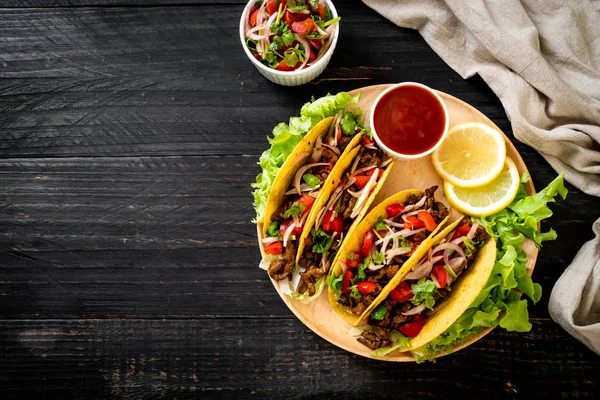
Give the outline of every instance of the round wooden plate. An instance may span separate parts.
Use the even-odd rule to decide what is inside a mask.
[[[341,318],[330,306],[325,289],[319,298],[308,304],[302,304],[281,293],[277,282],[272,280],[274,286],[285,303],[290,309],[307,327],[327,341],[343,349],[358,355],[379,360],[398,362],[409,362],[415,360],[410,353],[399,353],[377,358],[371,357],[371,350],[358,342],[349,332],[352,326]],[[371,208],[386,198],[402,190],[415,188],[424,190],[434,185],[440,186],[435,197],[440,201],[449,204],[443,193],[442,179],[435,170],[429,156],[418,160],[396,160],[394,167]],[[438,92],[446,104],[450,115],[450,127],[463,122],[481,122],[500,130],[493,122],[472,106],[452,96],[442,92]],[[367,124],[372,104],[379,94],[390,85],[377,85],[354,90],[348,93],[354,96],[360,93],[361,98],[357,106],[363,111],[363,118]],[[521,174],[529,171],[515,147],[505,135],[507,154],[516,164]],[[523,246],[528,256],[528,263],[527,268],[530,275],[533,271],[538,252],[537,248],[531,241],[527,241]],[[467,338],[461,346],[457,347],[454,351],[460,350],[478,340],[490,332],[491,328]],[[535,190],[530,180],[526,185],[527,193],[534,194]],[[451,210],[451,221],[461,215],[457,210]],[[263,248],[260,238],[262,237],[260,224],[257,230],[262,253]]]

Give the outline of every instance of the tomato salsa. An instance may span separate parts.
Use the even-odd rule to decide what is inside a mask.
[[[435,96],[424,88],[414,85],[398,86],[384,95],[377,104],[373,116],[373,126],[379,139],[391,150],[398,153],[409,155],[419,154],[428,151],[438,143],[444,132],[446,124],[446,118],[443,107]]]

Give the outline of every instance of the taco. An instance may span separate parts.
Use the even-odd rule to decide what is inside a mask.
[[[424,191],[406,190],[387,198],[370,212],[354,230],[339,250],[331,275],[327,278],[329,297],[332,308],[349,323],[357,325],[368,316],[371,310],[383,300],[397,274],[404,269],[409,268],[427,252],[431,240],[446,222],[450,213],[443,203],[435,201],[434,195],[437,185]]]
[[[496,252],[495,240],[481,227],[466,217],[454,222],[432,240],[425,254],[417,263],[409,265],[397,273],[380,296],[378,304],[369,315],[368,325],[356,340],[375,351],[373,356],[383,356],[397,349],[404,351],[413,350],[425,345],[440,335],[461,316],[482,291],[494,267]]]
[[[300,190],[308,190],[307,196],[314,196],[318,193],[305,220],[299,220],[303,226],[294,264],[292,262],[292,251],[287,249],[282,259],[270,264],[268,269],[270,277],[280,282],[279,286],[282,292],[296,299],[310,301],[320,294],[325,285],[325,279],[337,250],[349,231],[362,219],[393,166],[392,160],[376,147],[368,131],[363,128],[360,122],[360,114],[347,111],[339,114],[330,126],[327,133],[317,138],[312,154],[315,159],[321,158],[336,164],[318,188],[313,185],[312,171],[307,177],[307,165],[296,170],[294,178],[296,193],[291,189],[285,193],[294,196],[298,193],[297,186],[302,178],[306,184],[300,184]],[[288,225],[285,221],[279,223],[279,236],[286,242]],[[278,220],[271,221],[272,230],[269,234],[276,234]],[[290,205],[283,201],[279,210],[289,210]],[[296,235],[301,229],[291,231]],[[272,219],[279,213],[270,214]],[[300,196],[299,202],[306,201]]]
[[[316,201],[307,222],[312,228],[303,232],[300,240],[296,263],[298,268],[294,273],[292,279],[296,293],[313,296],[323,288],[331,265],[334,265],[338,250],[346,237],[349,237],[365,215],[383,185],[393,166],[393,160],[379,149],[367,133],[363,131],[355,136],[350,144],[351,149],[344,160],[340,160],[340,168],[332,173],[326,185],[327,194],[319,197]]]

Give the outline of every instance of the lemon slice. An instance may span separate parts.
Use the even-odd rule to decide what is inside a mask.
[[[475,187],[484,185],[493,181],[500,173],[504,166],[506,155],[506,145],[502,133],[487,125],[473,122],[456,125],[448,131],[447,136],[438,149],[432,153],[432,162],[439,175],[454,185],[461,187]]]
[[[487,216],[495,213],[507,207],[516,196],[519,188],[520,180],[518,169],[511,159],[506,157],[504,167],[498,177],[488,184],[474,188],[464,188],[456,187],[446,180],[444,183],[445,194],[450,203],[459,210],[471,216]]]

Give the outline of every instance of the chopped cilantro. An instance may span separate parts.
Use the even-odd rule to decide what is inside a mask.
[[[379,305],[379,306],[375,308],[371,315],[371,319],[379,321],[384,319],[388,311],[387,307],[384,305]]]
[[[365,279],[366,277],[366,273],[365,271],[367,267],[371,264],[371,259],[370,257],[366,257],[363,261],[358,267],[357,275],[356,275],[354,279],[358,280],[356,281],[361,281]]]
[[[376,230],[379,231],[383,231],[387,230],[387,226],[384,222],[384,218],[381,216],[380,216],[375,227]]]
[[[411,301],[413,305],[419,305],[424,302],[426,307],[429,309],[433,309],[433,305],[436,303],[433,297],[437,292],[434,282],[430,279],[425,278],[427,277],[423,277],[419,279],[417,283],[412,285],[411,289],[414,295]]]
[[[351,293],[350,295],[351,297],[359,299],[363,297],[362,296],[358,290],[357,286],[355,285],[351,287]]]
[[[247,37],[245,37],[245,43],[249,50],[252,52],[256,51],[256,41]]]
[[[272,221],[267,230],[267,232],[268,236],[273,237],[274,237],[278,236],[279,232],[279,223],[276,221]]]
[[[284,52],[283,59],[286,64],[291,67],[295,66],[300,62],[304,62],[306,55],[304,48],[300,48],[299,44],[294,47],[288,49]]]
[[[378,251],[376,251],[375,255],[373,260],[374,264],[379,265],[384,263],[385,259],[385,258],[384,254]]]
[[[319,254],[327,252],[330,248],[333,242],[334,238],[329,235],[320,229],[316,231],[313,229],[312,234],[313,232],[313,242],[314,244],[312,248],[313,253],[319,253]]]
[[[303,180],[312,188],[320,184],[320,180],[317,176],[310,174],[304,174],[303,176]]]
[[[277,55],[271,52],[264,54],[265,58],[261,59],[261,62],[267,66],[271,68],[276,68],[279,63],[278,58],[277,60]]]
[[[346,258],[351,261],[355,259],[356,258],[356,254],[353,252],[349,252],[351,253],[348,253]]]
[[[340,291],[342,287],[343,274],[336,277],[332,275],[331,275],[326,278],[326,282],[329,287],[336,291]]]
[[[346,135],[352,135],[355,133],[357,126],[356,118],[352,112],[346,112],[342,117],[340,121],[340,125],[345,136]]]
[[[398,238],[400,242],[401,246],[406,248],[407,247],[412,248],[412,245],[408,243],[405,237],[401,235],[397,237]]]
[[[295,216],[296,217],[302,214],[306,208],[307,207],[303,204],[298,203],[294,203],[283,213],[283,218],[287,218],[291,216]]]

